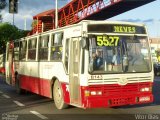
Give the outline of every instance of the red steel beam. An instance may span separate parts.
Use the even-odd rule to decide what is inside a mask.
[[[104,20],[122,13],[138,7],[151,2],[156,1],[154,0],[72,0],[71,2],[59,10],[58,16],[59,20],[59,27],[65,26],[71,24],[73,24],[85,19],[98,20]]]
[[[146,4],[152,2],[156,0],[72,0],[72,1],[58,11],[58,26],[61,27],[72,24],[80,22],[80,21],[85,19],[90,20],[104,20],[120,14],[130,10]],[[53,20],[55,17],[54,10],[52,9],[53,10],[46,11],[35,16],[34,15],[34,19],[39,18],[42,22],[46,21],[45,19],[46,15],[51,18],[47,21],[48,26],[49,26],[54,26],[47,29],[45,30],[47,30],[55,28],[54,25]],[[34,28],[31,34],[33,34],[37,32],[41,32],[42,30],[40,26],[42,24],[35,26],[40,29],[38,29]],[[49,24],[48,22],[52,22],[51,25],[50,25]]]

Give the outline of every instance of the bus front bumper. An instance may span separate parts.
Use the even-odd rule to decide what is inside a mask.
[[[83,101],[83,107],[86,108],[93,108],[108,107],[121,106],[130,105],[143,104],[148,103],[152,103],[153,101],[153,95],[150,93],[145,93],[147,94],[142,94],[126,95],[112,96],[106,97],[100,96],[102,97],[98,96],[91,96],[87,98],[85,98],[87,99]]]

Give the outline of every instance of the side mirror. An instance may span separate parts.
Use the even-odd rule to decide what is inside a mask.
[[[87,44],[86,39],[85,37],[82,37],[81,41],[80,39],[80,44],[83,50],[84,49],[85,49]]]

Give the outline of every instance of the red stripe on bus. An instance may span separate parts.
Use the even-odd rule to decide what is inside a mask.
[[[65,83],[61,83],[62,91],[63,89],[64,102],[68,104],[70,103],[70,99],[69,90],[69,84]]]
[[[37,94],[51,98],[51,91],[50,80],[48,80],[40,78],[33,77],[24,75],[20,75],[20,82],[21,88],[32,92]]]
[[[4,73],[3,74],[5,73],[5,68],[3,67],[0,68],[0,73]]]

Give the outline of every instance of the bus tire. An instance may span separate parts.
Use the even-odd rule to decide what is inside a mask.
[[[64,109],[68,107],[68,106],[64,101],[63,97],[63,93],[59,82],[57,79],[54,83],[53,90],[53,97],[55,105],[57,109]]]
[[[23,93],[23,91],[20,87],[20,82],[18,73],[15,77],[15,83],[16,93],[21,94]]]

